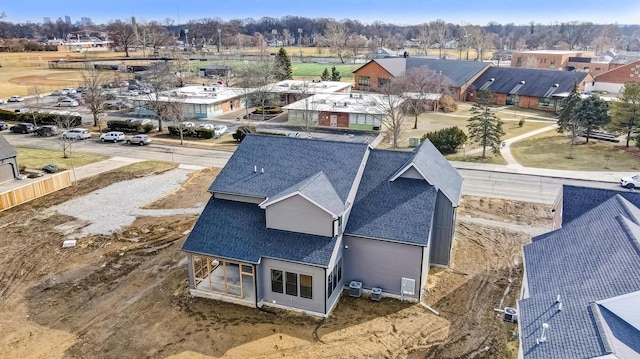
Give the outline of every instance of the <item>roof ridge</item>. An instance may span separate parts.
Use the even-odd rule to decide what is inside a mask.
[[[613,343],[611,342],[610,337],[611,334],[608,328],[606,321],[602,315],[599,305],[595,302],[591,302],[588,307],[591,312],[593,318],[595,323],[596,331],[599,335],[598,336],[605,352],[608,353],[614,353]]]

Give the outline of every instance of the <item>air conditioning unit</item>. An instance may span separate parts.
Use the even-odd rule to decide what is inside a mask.
[[[356,281],[351,281],[349,287],[349,295],[352,297],[360,297],[362,293],[362,282]]]
[[[514,308],[509,307],[505,307],[504,310],[503,317],[503,321],[511,323],[513,323],[517,322],[517,310]]]
[[[373,301],[379,301],[382,297],[382,289],[380,288],[374,287],[373,289],[372,287],[370,298]]]

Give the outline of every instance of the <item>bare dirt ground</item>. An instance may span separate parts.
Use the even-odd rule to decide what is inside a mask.
[[[79,239],[77,247],[62,249],[63,234],[54,229],[74,221],[73,217],[51,213],[47,208],[114,183],[152,174],[113,171],[0,214],[0,244],[3,254],[0,259],[0,358],[266,358],[285,357],[310,358],[513,358],[518,342],[510,339],[516,326],[502,322],[493,308],[514,305],[519,292],[522,271],[520,247],[531,238],[522,228],[534,228],[541,232],[550,227],[550,213],[544,205],[465,197],[459,211],[452,269],[433,269],[429,279],[430,290],[422,301],[440,312],[440,317],[420,305],[386,298],[378,302],[344,296],[327,320],[275,310],[264,311],[189,296],[185,255],[178,250],[198,217],[194,215],[180,215],[160,218],[140,217],[130,226],[112,235],[92,235]],[[176,191],[144,208],[187,208],[208,198],[206,190],[217,173],[213,168],[195,173]]]

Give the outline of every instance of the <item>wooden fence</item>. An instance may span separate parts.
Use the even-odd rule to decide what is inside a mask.
[[[0,211],[10,208],[69,186],[71,185],[71,178],[68,170],[62,172],[46,176],[21,186],[9,190],[0,194]]]

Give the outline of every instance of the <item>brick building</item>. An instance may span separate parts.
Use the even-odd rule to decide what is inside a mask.
[[[618,94],[626,82],[640,82],[640,60],[638,60],[595,76],[595,81],[589,89],[589,90],[613,94]]]
[[[511,67],[518,68],[556,69],[566,69],[567,63],[571,58],[573,62],[577,62],[581,58],[591,58],[596,54],[592,51],[575,51],[553,50],[533,50],[529,51],[518,51],[513,53],[511,59]]]

